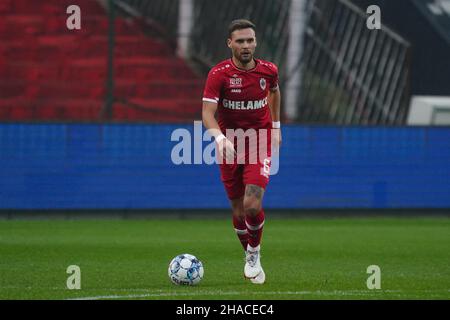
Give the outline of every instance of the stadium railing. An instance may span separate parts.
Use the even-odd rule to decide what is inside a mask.
[[[227,33],[227,26],[232,20],[240,18],[245,18],[254,22],[258,30],[258,38],[262,40],[258,44],[257,55],[274,62],[282,69],[285,58],[288,39],[288,28],[290,1],[282,0],[275,0],[263,1],[259,0],[239,1],[240,0],[220,1],[196,0],[194,12],[195,16],[195,21],[202,21],[194,28],[191,38],[191,56],[196,59],[210,66],[219,61],[228,58],[230,54],[226,45]]]
[[[226,45],[227,33],[227,26],[233,19],[244,18],[252,20],[258,27],[258,36],[265,40],[258,43],[258,55],[268,60],[274,61],[281,70],[285,59],[288,39],[287,29],[290,4],[290,0],[250,0],[243,2],[236,0],[222,1],[206,0],[192,0],[193,10],[193,26],[188,35],[181,34],[178,27],[180,6],[180,0],[109,0],[110,6],[110,17],[112,21],[119,12],[141,21],[150,27],[151,32],[156,32],[172,44],[175,50],[177,38],[185,36],[189,37],[188,59],[196,64],[199,70],[207,71],[213,65],[219,61],[229,57],[229,50]],[[104,108],[104,113],[107,117],[111,113],[114,87],[113,83],[109,82],[110,93]],[[114,49],[114,31],[110,31],[111,40],[110,45],[111,60]],[[139,106],[132,105],[127,101],[121,101],[126,105],[134,108]],[[283,77],[279,80],[283,84]]]
[[[291,1],[285,0],[250,0],[243,2],[236,0],[223,1],[193,0],[193,27],[189,35],[189,57],[207,70],[214,64],[229,56],[229,50],[225,44],[227,36],[227,26],[233,19],[248,18],[258,26],[258,37],[264,40],[258,44],[258,55],[276,63],[280,70],[280,81],[282,88],[293,72],[300,72],[302,77],[298,90],[298,114],[295,120],[304,123],[338,124],[343,125],[405,125],[408,114],[410,95],[409,89],[411,45],[399,35],[383,24],[381,30],[369,30],[366,24],[368,15],[358,7],[348,0],[329,1],[325,0],[305,0],[306,6],[304,44],[303,54],[298,57],[298,66],[286,72],[285,67],[289,38],[289,21]],[[161,1],[155,0],[110,0],[132,15],[141,17],[161,31],[161,33],[174,41],[178,35],[178,17],[180,6],[180,0]]]
[[[114,3],[121,9],[133,16],[145,18],[146,22],[151,24],[159,33],[163,34],[166,38],[171,39],[176,38],[177,34],[178,17],[179,9],[179,0],[113,0]]]
[[[171,83],[174,69],[182,67],[177,59],[171,67],[161,60],[163,67],[156,72],[148,66],[155,66],[158,58],[166,58],[165,55],[172,57],[176,47],[177,28],[179,7],[179,1],[172,0],[166,1],[150,0],[152,1],[104,0],[108,9],[109,23],[108,73],[106,83],[107,92],[101,119],[108,121],[112,119],[118,114],[125,119],[132,122],[153,121],[173,121],[190,122],[193,118],[192,110],[183,110],[184,105],[192,102],[192,96],[196,94],[197,85],[200,80],[196,78],[194,73],[188,67],[177,70],[178,79],[181,83],[187,77],[192,74],[195,78],[190,78],[191,82],[183,87],[178,83]],[[142,50],[137,54],[138,58],[133,66],[138,71],[144,71],[135,77],[136,83],[145,79],[149,87],[154,86],[149,90],[120,90],[118,82],[120,78],[119,69],[120,61],[128,52],[131,56],[136,45],[127,48],[127,43],[123,41],[124,35],[116,32],[116,23],[120,20],[133,20],[128,24],[137,27],[135,31],[141,35],[145,35],[154,40],[156,46],[154,53],[152,47],[146,46],[149,61],[145,61],[146,54]],[[179,89],[187,94],[183,98],[187,103],[179,103],[180,114],[174,113],[176,96],[170,101],[171,97],[169,93]],[[167,102],[172,102],[169,107],[167,106]],[[162,99],[163,93],[168,93]],[[164,53],[160,53],[162,46]],[[156,57],[153,62],[151,57]],[[149,80],[155,80],[152,84]],[[155,84],[158,80],[162,82]],[[125,33],[125,38],[129,36]],[[135,93],[140,91],[140,95]]]
[[[210,67],[218,61],[229,57],[229,51],[225,44],[227,36],[227,26],[232,20],[240,18],[251,19],[258,27],[258,34],[264,41],[259,44],[258,53],[262,56],[279,64],[283,63],[288,38],[286,33],[287,29],[290,0],[249,0],[245,1],[233,0],[224,1],[204,0],[193,0],[194,22],[194,27],[190,35],[190,57]],[[178,17],[180,4],[180,0],[114,0],[115,4],[135,16],[143,17],[159,30],[166,30],[161,33],[173,38],[178,37]]]
[[[378,30],[371,30],[366,26],[368,15],[348,0],[329,1],[325,0],[312,1],[313,8],[307,27],[304,54],[301,65],[303,78],[299,101],[301,106],[299,116],[300,122],[315,123],[329,123],[345,125],[355,124],[364,125],[400,125],[405,123],[409,106],[410,44],[399,35],[384,25]]]

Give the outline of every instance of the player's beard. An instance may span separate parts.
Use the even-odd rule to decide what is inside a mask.
[[[253,60],[253,55],[250,51],[248,54],[244,56],[244,54],[240,54],[237,56],[236,57],[243,65],[247,65],[249,63]]]

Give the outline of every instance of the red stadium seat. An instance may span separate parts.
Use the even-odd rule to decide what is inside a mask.
[[[104,8],[96,1],[88,0],[77,0],[76,4],[82,8],[82,30],[68,31],[65,25],[68,16],[65,11],[68,5],[75,4],[72,0],[31,1],[27,0],[1,0],[0,5],[0,115],[0,120],[75,121],[95,121],[100,120],[106,94],[109,20]],[[118,16],[115,24],[116,32],[114,56],[115,92],[116,98],[129,100],[140,105],[142,110],[115,103],[112,121],[166,121],[173,122],[190,120],[200,112],[203,81],[196,76],[183,60],[177,58],[172,47],[162,39],[151,37],[144,33],[141,25]]]

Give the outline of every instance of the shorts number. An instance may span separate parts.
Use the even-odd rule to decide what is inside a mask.
[[[268,178],[268,177],[270,173],[270,166],[271,160],[267,158],[265,159],[264,160],[263,171],[262,175],[263,175]]]

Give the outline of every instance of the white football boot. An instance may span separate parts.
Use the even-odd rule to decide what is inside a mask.
[[[247,246],[246,257],[246,261],[244,269],[244,274],[246,278],[250,279],[254,279],[258,276],[263,272],[260,261],[260,246],[256,247],[258,248],[253,248],[249,245]],[[264,276],[264,281],[265,279],[265,274]]]
[[[264,284],[265,282],[265,278],[266,278],[264,270],[263,270],[261,266],[261,273],[257,276],[255,278],[251,278],[250,281],[254,284]]]

